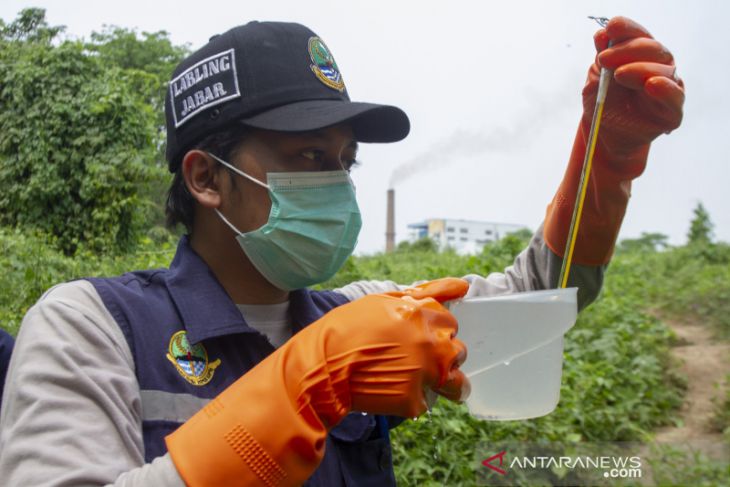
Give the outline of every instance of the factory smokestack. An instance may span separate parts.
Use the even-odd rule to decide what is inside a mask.
[[[387,204],[386,227],[386,252],[392,252],[395,248],[395,200],[394,189],[392,188],[387,190]]]

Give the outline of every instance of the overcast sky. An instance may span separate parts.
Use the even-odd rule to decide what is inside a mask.
[[[283,20],[304,23],[320,35],[332,50],[353,100],[395,104],[408,112],[413,128],[407,140],[394,144],[361,146],[361,165],[354,173],[364,224],[357,251],[363,254],[384,249],[386,191],[394,169],[410,163],[409,177],[396,185],[397,239],[407,238],[406,224],[434,217],[486,220],[537,227],[563,174],[581,111],[580,91],[594,54],[592,35],[597,26],[585,16],[628,16],[643,24],[675,54],[679,75],[686,81],[687,97],[683,127],[654,141],[646,173],[636,182],[620,238],[637,237],[642,231],[667,233],[672,244],[683,244],[694,206],[701,201],[710,212],[718,239],[730,241],[730,100],[727,90],[730,77],[730,2],[720,1],[513,1],[416,1],[372,0],[357,3],[329,0],[289,1],[140,1],[108,2],[73,0],[1,1],[0,18],[10,22],[23,7],[45,7],[50,25],[66,25],[68,34],[84,38],[106,23],[149,31],[167,30],[173,41],[200,48],[210,36],[251,20]]]

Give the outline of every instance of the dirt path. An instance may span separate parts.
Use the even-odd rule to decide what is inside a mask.
[[[657,430],[655,437],[657,443],[688,446],[703,452],[712,458],[727,458],[728,452],[721,433],[712,430],[710,422],[714,415],[713,397],[723,397],[721,393],[728,385],[725,379],[730,370],[730,343],[713,338],[712,332],[708,327],[694,323],[669,320],[664,320],[677,334],[678,342],[673,348],[671,353],[681,361],[680,371],[688,378],[688,387],[680,413],[684,425],[677,427],[667,427]]]

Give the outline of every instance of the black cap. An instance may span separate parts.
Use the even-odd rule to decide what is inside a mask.
[[[338,67],[326,45],[313,31],[297,23],[252,22],[215,36],[204,46],[181,62],[174,72],[170,82],[165,104],[167,131],[166,156],[171,172],[177,168],[185,152],[205,137],[235,123],[257,128],[287,132],[296,132],[316,130],[347,121],[351,123],[355,138],[362,142],[394,142],[406,137],[410,129],[408,117],[397,107],[367,103],[351,102]]]

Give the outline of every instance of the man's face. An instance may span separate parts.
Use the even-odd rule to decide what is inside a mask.
[[[260,181],[266,183],[266,173],[273,172],[327,171],[344,169],[349,170],[355,162],[358,147],[349,124],[341,124],[314,132],[289,133],[259,130],[249,131],[229,162],[247,174]],[[267,222],[271,206],[268,190],[231,171],[227,183],[222,190],[222,201],[219,210],[243,233],[258,229]]]

